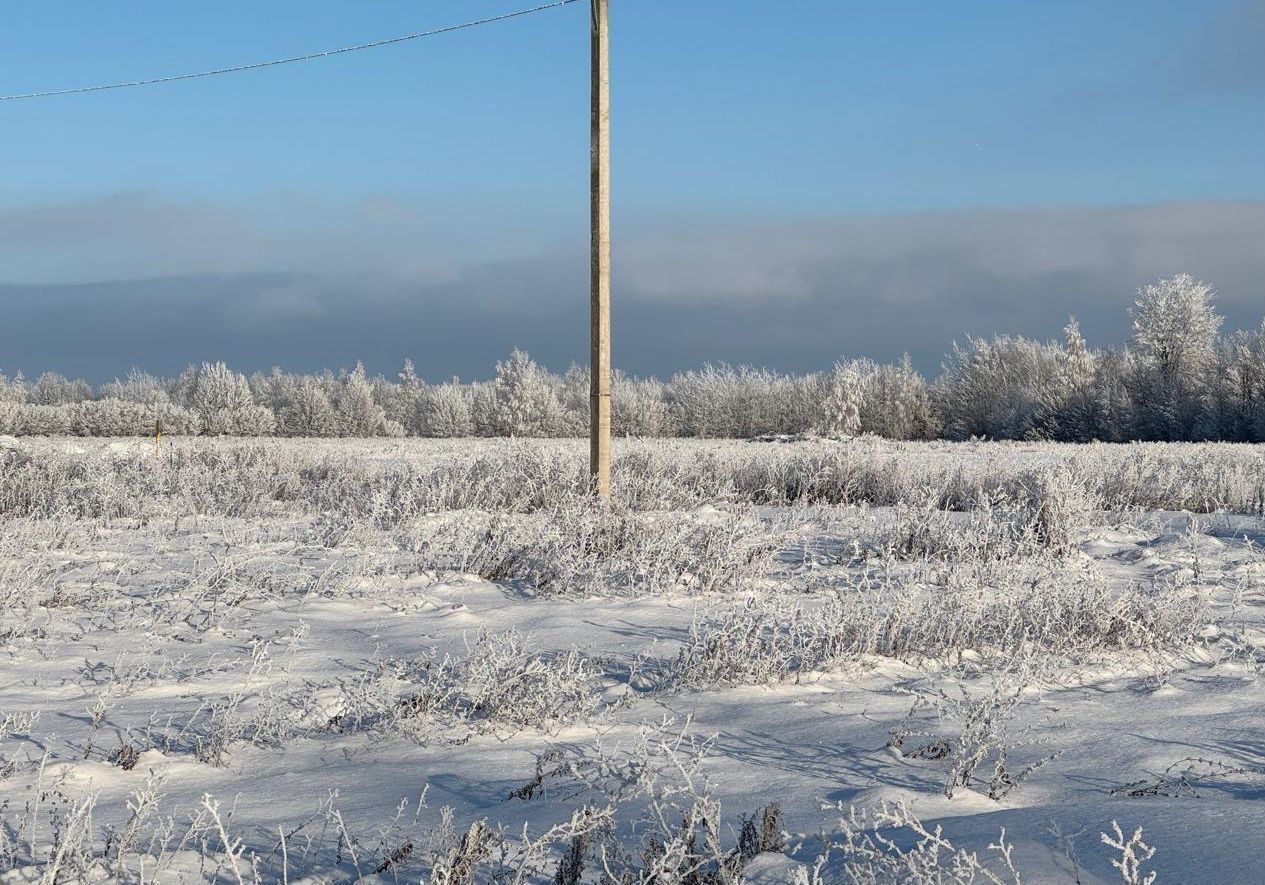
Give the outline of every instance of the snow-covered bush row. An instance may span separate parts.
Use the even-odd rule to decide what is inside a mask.
[[[1193,642],[1210,620],[1207,595],[1194,587],[1176,586],[1115,588],[1095,575],[1037,559],[1014,559],[1003,569],[982,572],[972,563],[953,563],[938,570],[938,583],[921,582],[905,573],[877,570],[836,586],[836,596],[804,598],[775,593],[752,594],[744,600],[699,614],[677,658],[661,670],[662,686],[676,688],[712,688],[723,685],[772,683],[857,662],[874,655],[909,661],[954,661],[969,653],[1011,662],[1032,654],[1070,656],[1099,651],[1146,650],[1176,647]]]
[[[172,403],[146,404],[120,399],[107,398],[99,400],[87,400],[71,405],[57,405],[0,403],[0,433],[18,436],[51,436],[68,435],[92,437],[119,437],[152,436],[160,426],[165,434],[190,435],[198,433],[202,427],[198,413]],[[243,435],[259,435],[245,433],[245,428],[239,428]]]
[[[1265,327],[1221,337],[1211,287],[1183,274],[1143,287],[1132,311],[1133,337],[1126,348],[1091,350],[1073,319],[1062,342],[1043,342],[1003,335],[952,345],[940,377],[928,382],[906,360],[894,366],[847,358],[825,372],[797,376],[744,366],[713,365],[676,374],[666,382],[615,375],[612,420],[616,435],[745,438],[767,434],[849,436],[872,434],[894,439],[966,438],[1045,439],[1064,441],[1194,440],[1265,441]],[[361,365],[341,374],[295,375],[278,370],[248,378],[219,362],[192,366],[176,379],[158,379],[138,371],[100,387],[94,399],[90,384],[48,372],[32,382],[0,375],[0,433],[28,435],[153,435],[156,422],[174,434],[323,437],[466,436],[567,437],[586,434],[589,405],[587,372],[577,367],[555,375],[518,350],[497,365],[493,380],[425,384],[407,361],[395,380],[367,376]]]
[[[1066,546],[1066,531],[1094,511],[1175,510],[1265,513],[1265,448],[1231,444],[1169,444],[1083,445],[903,443],[870,439],[847,442],[809,441],[783,445],[700,441],[621,441],[615,448],[613,497],[618,506],[637,511],[688,509],[704,504],[908,506],[936,510],[998,509],[1014,516],[1050,547]],[[0,514],[96,517],[120,516],[273,514],[278,511],[337,514],[389,529],[434,512],[468,509],[502,513],[553,510],[585,498],[587,453],[580,443],[559,441],[324,443],[317,441],[173,441],[156,454],[152,443],[77,444],[35,440],[0,441]]]
[[[419,526],[415,532],[401,531],[401,546],[417,555],[419,564],[427,570],[474,574],[488,581],[520,583],[538,594],[553,596],[626,595],[636,597],[659,594],[732,592],[747,588],[770,567],[774,555],[782,546],[777,533],[751,514],[735,514],[714,510],[702,513],[638,513],[582,504],[525,515],[503,515],[466,511]]]

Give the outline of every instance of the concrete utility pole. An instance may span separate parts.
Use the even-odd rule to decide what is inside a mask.
[[[594,494],[609,501],[610,489],[611,414],[610,306],[611,280],[610,191],[609,36],[609,0],[592,0],[591,175],[591,238],[590,475]]]

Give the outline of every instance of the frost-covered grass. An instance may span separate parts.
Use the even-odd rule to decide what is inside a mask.
[[[340,513],[390,527],[431,512],[466,509],[518,513],[552,509],[580,498],[586,486],[587,448],[579,441],[501,440],[174,440],[154,458],[152,441],[45,440],[32,438],[0,443],[0,514],[96,517],[179,515],[270,516],[280,510]],[[1209,443],[1090,444],[1086,445],[905,443],[868,438],[848,442],[749,443],[732,441],[656,440],[615,442],[615,503],[634,510],[668,510],[723,503],[769,505],[930,504],[944,510],[969,510],[995,498],[1029,502],[1057,529],[1057,521],[1097,508],[1111,512],[1181,510],[1261,515],[1265,510],[1265,449],[1258,445]]]
[[[612,507],[596,507],[584,494],[584,448],[572,442],[305,442],[202,440],[163,444],[21,439],[0,447],[0,881],[835,882],[1123,881],[1261,878],[1255,839],[1265,795],[1259,724],[1265,711],[1265,523],[1261,515],[1264,454],[1254,446],[835,443],[620,442]]]

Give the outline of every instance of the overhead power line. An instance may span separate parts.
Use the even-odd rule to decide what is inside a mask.
[[[152,85],[230,74],[312,60],[387,46],[509,20],[569,5],[581,0],[555,0],[538,6],[487,18],[352,46],[288,57],[191,73],[82,87],[0,96],[0,101],[11,101],[69,95]]]

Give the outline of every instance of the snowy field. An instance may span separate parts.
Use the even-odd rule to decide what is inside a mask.
[[[0,882],[425,882],[430,883],[1031,882],[1261,883],[1265,871],[1265,447],[1248,445],[629,441],[616,444],[614,506],[596,510],[583,495],[586,445],[577,441],[163,441],[0,439]]]

